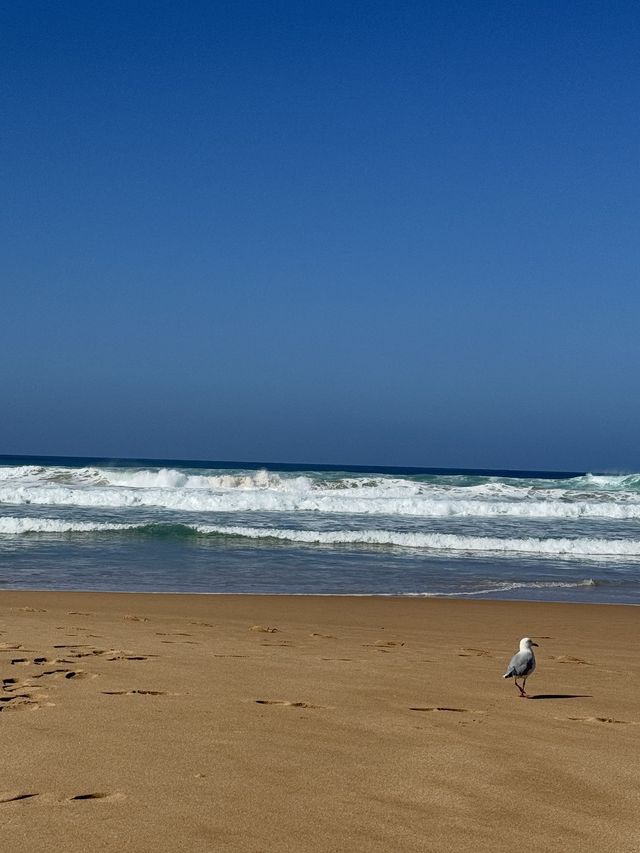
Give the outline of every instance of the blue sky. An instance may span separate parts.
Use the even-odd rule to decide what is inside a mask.
[[[633,3],[313,2],[62,2],[2,4],[0,120],[2,334],[0,338],[0,452],[454,466],[640,470],[640,400],[639,175],[640,17]]]

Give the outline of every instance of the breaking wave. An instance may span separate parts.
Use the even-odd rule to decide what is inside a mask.
[[[363,545],[390,546],[438,551],[450,551],[490,553],[494,554],[507,553],[570,557],[640,557],[640,540],[623,540],[551,538],[547,539],[532,537],[518,539],[433,533],[406,532],[379,530],[341,531],[320,531],[234,526],[193,525],[197,531],[204,534],[215,534],[250,539],[269,539],[308,544],[333,545]]]
[[[311,512],[350,515],[388,515],[435,518],[596,519],[627,521],[640,520],[640,475],[611,476],[589,475],[568,480],[546,481],[454,476],[416,479],[382,476],[330,476],[315,474],[289,476],[270,471],[193,473],[171,469],[147,470],[111,470],[87,467],[78,469],[34,466],[0,467],[0,504],[120,509],[144,507],[193,512]]]
[[[435,552],[502,555],[521,554],[536,556],[589,559],[640,558],[640,540],[631,539],[563,538],[540,538],[534,537],[512,538],[382,530],[309,530],[227,525],[147,523],[143,524],[125,523],[68,521],[62,519],[1,517],[0,522],[0,535],[116,533],[128,532],[140,535],[168,537],[221,537],[241,540],[276,541],[309,545],[332,546],[366,546],[418,549]]]
[[[98,522],[66,521],[57,519],[41,518],[31,518],[1,517],[0,522],[0,535],[17,535],[35,533],[53,534],[72,533],[84,533],[103,532],[133,529],[137,525]]]
[[[317,594],[509,597],[637,603],[640,587],[640,474],[535,475],[500,476],[485,472],[444,472],[307,470],[288,466],[279,471],[221,466],[103,462],[85,458],[75,467],[63,461],[24,457],[0,466],[0,585],[169,591]]]

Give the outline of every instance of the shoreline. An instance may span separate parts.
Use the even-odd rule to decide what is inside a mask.
[[[168,590],[142,590],[64,589],[44,587],[40,588],[30,587],[21,588],[11,587],[0,587],[0,596],[8,593],[45,594],[144,596],[160,596],[241,598],[306,599],[386,599],[406,601],[446,601],[527,604],[546,604],[603,607],[640,607],[640,602],[585,601],[544,599],[536,598],[493,598],[473,593],[313,593],[276,593],[205,591],[200,592]]]
[[[637,851],[640,841],[637,813],[640,768],[634,760],[640,724],[638,708],[637,609],[565,602],[388,597],[0,590],[0,724],[5,729],[0,800],[6,836],[19,853],[116,849],[129,853],[188,851],[316,853],[443,852],[513,853],[515,831],[532,851]],[[537,638],[538,669],[526,686],[534,701],[519,700],[512,681],[501,678],[521,636]],[[522,802],[537,818],[522,826]]]

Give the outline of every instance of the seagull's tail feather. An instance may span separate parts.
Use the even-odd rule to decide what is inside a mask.
[[[515,670],[511,667],[503,676],[505,679],[513,677],[515,674]]]

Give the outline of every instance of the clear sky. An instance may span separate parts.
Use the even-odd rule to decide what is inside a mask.
[[[34,1],[0,6],[0,241],[0,452],[448,466],[640,470],[640,285],[639,180],[640,12],[633,2],[330,2]]]

